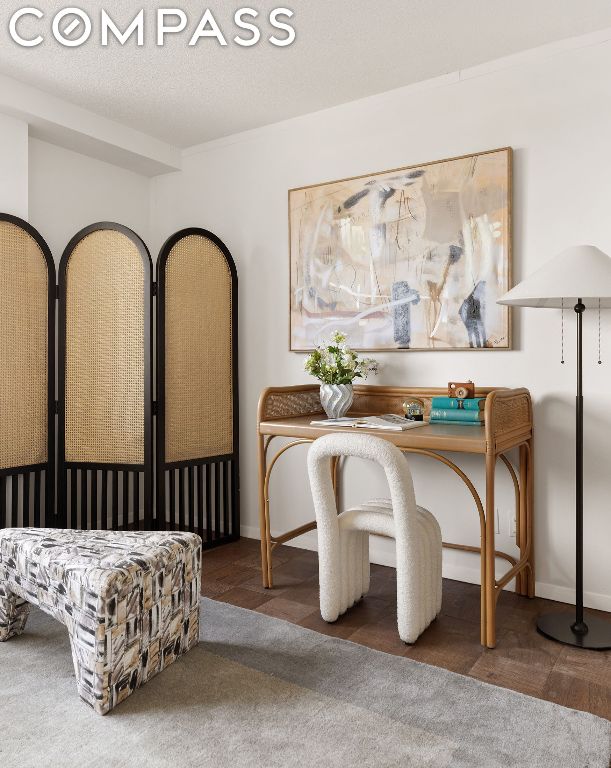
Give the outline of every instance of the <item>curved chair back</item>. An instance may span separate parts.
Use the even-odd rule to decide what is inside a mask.
[[[340,564],[334,554],[339,551],[340,541],[339,523],[331,472],[331,457],[352,456],[371,461],[379,465],[384,470],[390,493],[397,541],[400,541],[406,555],[416,568],[419,560],[417,508],[412,478],[407,461],[399,449],[384,439],[371,435],[343,433],[333,433],[315,440],[308,453],[308,470],[318,529],[321,598],[334,600],[334,590],[330,587],[339,577],[338,571]],[[409,592],[417,587],[411,579],[407,588]]]

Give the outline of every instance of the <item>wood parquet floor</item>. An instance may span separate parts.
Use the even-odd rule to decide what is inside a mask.
[[[316,553],[288,546],[278,547],[274,553],[274,589],[266,590],[261,586],[259,541],[242,539],[204,554],[202,595],[292,622],[328,635],[344,638],[380,650],[448,669],[477,679],[611,719],[611,652],[582,651],[550,641],[538,634],[535,627],[535,618],[540,612],[558,607],[557,603],[540,598],[530,599],[504,591],[500,598],[497,616],[498,643],[494,651],[482,648],[479,642],[479,586],[444,579],[442,613],[413,646],[404,645],[397,635],[395,612],[396,597],[394,569],[372,564],[370,591],[365,599],[332,624],[326,624],[320,617],[318,607],[318,566]]]

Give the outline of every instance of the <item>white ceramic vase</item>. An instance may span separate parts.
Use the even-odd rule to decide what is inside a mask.
[[[352,384],[322,384],[320,387],[320,400],[323,408],[328,418],[333,419],[340,418],[345,415],[352,404],[353,400],[353,388]]]

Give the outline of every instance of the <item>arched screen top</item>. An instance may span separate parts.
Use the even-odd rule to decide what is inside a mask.
[[[76,235],[64,252],[60,270],[61,297],[63,301],[60,332],[64,347],[63,403],[64,407],[64,454],[66,462],[124,465],[143,465],[145,461],[145,443],[147,436],[145,405],[149,386],[150,339],[151,263],[146,246],[135,233],[120,225],[100,224],[91,226]]]
[[[27,222],[6,214],[0,214],[0,469],[30,467],[47,463],[49,455],[49,382],[53,369],[52,349],[55,287],[55,269],[49,249],[42,237]]]
[[[234,450],[235,388],[235,322],[234,306],[237,282],[235,268],[230,253],[219,239],[205,230],[191,229],[177,233],[166,243],[160,255],[159,266],[160,300],[162,304],[160,331],[163,347],[163,368],[160,380],[164,387],[164,440],[165,462],[169,464],[232,454]]]

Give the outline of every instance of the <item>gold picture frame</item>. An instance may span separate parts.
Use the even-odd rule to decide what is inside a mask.
[[[495,303],[512,285],[512,148],[506,147],[291,189],[288,194],[290,270],[289,318],[290,351],[309,352],[337,329],[345,332],[353,349],[361,351],[412,351],[507,350],[512,348],[512,310]]]

